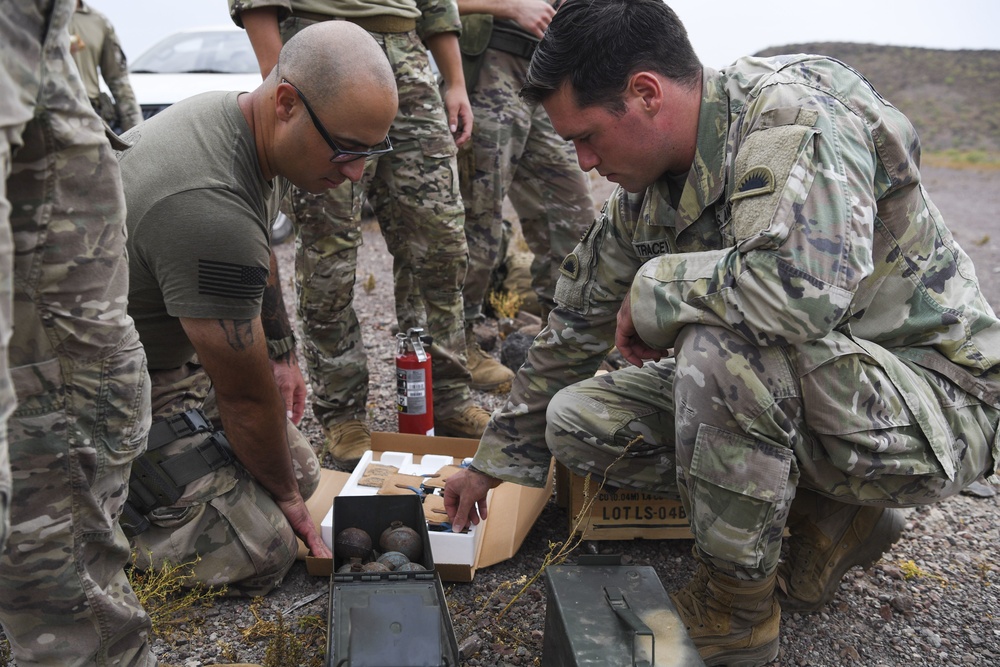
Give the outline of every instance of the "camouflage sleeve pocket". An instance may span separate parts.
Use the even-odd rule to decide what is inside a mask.
[[[703,424],[698,431],[689,473],[692,478],[692,525],[699,537],[699,545],[713,556],[748,567],[758,567],[762,563],[768,534],[772,524],[776,505],[785,499],[793,455],[791,450],[766,444],[746,436]]]
[[[735,185],[730,198],[735,237],[737,245],[759,237],[772,226],[772,222],[780,214],[790,213],[791,206],[805,197],[806,185],[811,182],[815,168],[812,164],[813,146],[812,137],[818,132],[815,128],[806,125],[790,124],[754,131],[747,137],[740,148],[735,161]]]
[[[590,282],[598,254],[601,235],[598,229],[599,225],[607,221],[606,213],[602,213],[600,217],[594,220],[573,251],[563,259],[559,269],[560,275],[556,285],[554,299],[558,304],[579,312],[583,310],[586,288]]]

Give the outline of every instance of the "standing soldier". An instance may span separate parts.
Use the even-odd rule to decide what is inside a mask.
[[[71,51],[91,103],[97,113],[118,133],[128,130],[143,120],[142,114],[129,81],[126,59],[113,27],[108,18],[79,0],[70,24],[71,42]],[[110,90],[114,101],[99,89],[99,71]]]
[[[554,306],[554,290],[563,258],[570,253],[595,216],[588,178],[577,165],[574,146],[557,135],[543,107],[525,104],[517,95],[525,80],[530,57],[556,10],[545,0],[458,0],[463,23],[462,48],[471,103],[475,119],[469,161],[460,156],[460,173],[470,259],[463,294],[465,309],[468,362],[474,388],[488,390],[514,379],[511,370],[499,365],[479,348],[471,327],[483,315],[483,304],[490,285],[491,271],[498,265],[503,229],[502,210],[505,196],[509,196],[519,216],[524,237],[534,255],[531,274],[543,321]]]
[[[281,44],[309,24],[330,20],[348,20],[364,28],[380,43],[394,69],[399,95],[399,110],[389,134],[395,151],[372,161],[358,185],[346,184],[320,197],[294,190],[291,203],[297,230],[296,279],[299,317],[304,331],[304,349],[313,390],[313,411],[325,430],[328,450],[337,466],[351,468],[370,447],[370,434],[365,421],[369,375],[359,325],[352,305],[362,206],[366,196],[372,204],[391,253],[413,270],[420,289],[428,332],[433,336],[432,361],[435,430],[438,435],[480,438],[490,414],[472,403],[466,364],[462,292],[468,261],[463,209],[457,178],[456,145],[467,141],[473,124],[458,49],[459,16],[452,0],[230,0],[232,19],[247,30],[264,76],[274,67]],[[445,81],[443,100],[430,66],[426,48],[431,51]]]
[[[18,665],[156,665],[150,646],[150,622],[123,573],[130,549],[118,523],[132,460],[143,452],[150,421],[149,388],[145,356],[134,327],[125,310],[128,282],[124,227],[124,204],[119,169],[103,126],[91,108],[70,56],[68,24],[74,8],[73,0],[22,2],[3,2],[0,12],[0,129],[0,280],[4,281],[0,311],[0,342],[10,344],[0,355],[4,371],[9,357],[11,384],[2,378],[0,416],[9,415],[15,391],[18,405],[3,431],[8,441],[11,476],[0,472],[0,505],[9,504],[9,533],[0,558],[0,620]],[[0,440],[0,459],[5,465],[8,451]]]

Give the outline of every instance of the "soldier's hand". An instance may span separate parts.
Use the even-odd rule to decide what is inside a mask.
[[[638,367],[642,366],[644,360],[659,360],[664,352],[652,348],[645,344],[639,336],[634,326],[631,314],[630,293],[626,293],[625,298],[621,304],[617,319],[617,327],[615,337],[615,344],[619,351],[626,360]]]
[[[293,497],[286,500],[274,499],[296,535],[306,546],[312,556],[319,558],[332,558],[332,553],[320,536],[310,513],[301,495],[297,494]]]
[[[79,35],[75,34],[70,34],[70,50],[71,54],[75,54],[85,49],[87,45],[83,39]]]
[[[545,0],[509,0],[509,15],[517,24],[536,37],[541,38],[555,13],[555,9]]]
[[[271,360],[272,370],[275,380],[286,406],[286,413],[289,419],[293,424],[298,425],[303,417],[307,390],[305,382],[293,351],[279,360]]]
[[[481,472],[465,469],[449,477],[444,490],[444,500],[445,508],[452,526],[453,532],[460,532],[470,524],[477,526],[481,519],[487,519],[487,508],[486,497],[489,490],[500,484],[501,480],[489,476]]]
[[[462,146],[471,136],[473,124],[473,115],[467,92],[463,86],[449,86],[445,92],[444,100],[450,129],[457,146]]]

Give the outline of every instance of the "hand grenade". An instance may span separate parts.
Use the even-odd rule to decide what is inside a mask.
[[[422,328],[410,328],[407,334],[397,333],[396,373],[397,379],[398,432],[434,436],[434,427],[432,393],[431,358],[425,348],[425,340]]]

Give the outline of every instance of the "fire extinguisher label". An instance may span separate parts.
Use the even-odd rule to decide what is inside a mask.
[[[405,369],[397,368],[397,406],[398,412],[410,415],[426,414],[427,410],[427,396],[425,374],[424,369]]]

